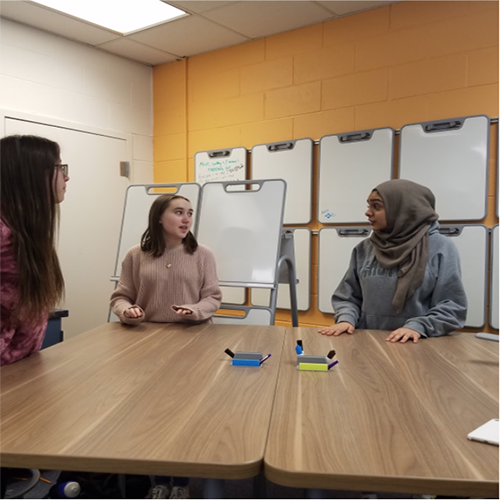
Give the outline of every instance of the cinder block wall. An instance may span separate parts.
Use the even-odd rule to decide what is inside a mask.
[[[153,72],[154,148],[154,182],[194,181],[194,156],[197,151],[242,146],[251,149],[255,144],[307,137],[317,140],[325,135],[362,129],[388,126],[398,129],[406,123],[478,114],[498,117],[498,1],[407,1],[155,67]],[[311,310],[299,314],[300,325],[330,325],[333,317],[317,311],[317,236],[313,236]],[[499,222],[495,214],[496,189],[497,125],[491,125],[491,137],[488,214],[483,223],[491,227]],[[313,197],[313,222],[308,226],[314,230],[321,227],[316,220],[317,194],[315,187]],[[277,313],[278,324],[290,325],[288,310]],[[314,185],[317,185],[317,164],[314,168]]]

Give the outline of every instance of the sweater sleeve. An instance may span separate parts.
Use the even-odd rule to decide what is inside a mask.
[[[110,306],[114,314],[116,314],[122,323],[134,325],[142,322],[145,317],[144,311],[140,308],[143,314],[140,318],[128,318],[123,315],[125,310],[134,305],[138,307],[135,303],[137,296],[136,284],[134,283],[133,266],[133,254],[131,249],[126,255],[122,263],[121,275],[117,286],[110,299]]]
[[[202,287],[200,291],[200,301],[195,304],[186,304],[179,306],[192,310],[194,314],[184,316],[184,320],[198,322],[210,319],[219,308],[221,303],[222,295],[218,282],[215,259],[212,253],[208,249],[204,257],[203,268],[204,275]]]
[[[435,337],[445,335],[464,326],[467,312],[467,300],[461,277],[460,260],[458,252],[454,244],[450,244],[445,254],[441,253],[436,256],[437,278],[431,301],[431,306],[426,315],[409,319],[404,326],[418,332],[424,337]]]
[[[347,322],[356,327],[360,317],[362,301],[362,292],[357,271],[357,267],[356,248],[352,253],[348,270],[332,296],[332,305],[335,312],[335,323]]]

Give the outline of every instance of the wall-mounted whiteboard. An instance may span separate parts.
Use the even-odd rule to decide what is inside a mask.
[[[307,311],[310,307],[310,296],[311,292],[310,285],[311,261],[311,232],[309,228],[291,228],[287,227],[286,231],[293,231],[296,276],[299,282],[296,286],[297,298],[297,309],[300,311]],[[269,307],[270,303],[271,294],[269,289],[252,289],[251,294],[251,302],[253,305]],[[277,308],[284,309],[290,309],[290,286],[286,283],[280,283],[278,287],[277,304]]]
[[[391,127],[382,129],[368,130],[324,136],[320,141],[318,188],[319,197],[318,210],[318,221],[324,224],[355,223],[367,222],[364,213],[366,209],[366,201],[371,191],[379,184],[391,179],[393,170],[394,131]]]
[[[272,289],[276,281],[276,270],[279,254],[286,190],[286,183],[280,179],[259,181],[247,181],[228,183],[208,183],[203,186],[199,204],[199,209],[196,233],[199,242],[208,246],[215,256],[219,281],[221,285],[255,287],[259,285]],[[252,185],[259,185],[257,190],[237,190]]]
[[[486,216],[487,210],[488,159],[489,151],[489,135],[490,121],[487,116],[481,115],[462,118],[458,118],[406,125],[401,128],[399,167],[399,177],[425,185],[433,191],[436,197],[436,210],[441,220],[481,220]]]
[[[460,256],[463,285],[467,296],[468,308],[465,327],[482,328],[486,323],[486,302],[488,255],[488,228],[483,225],[440,225],[440,233],[450,237],[457,247]]]
[[[344,227],[338,228],[328,227],[322,228],[319,232],[318,284],[318,308],[320,312],[334,314],[331,300],[332,296],[348,269],[352,252],[355,246],[371,234],[371,227],[357,226],[359,227]]]
[[[154,201],[159,195],[168,194],[173,194],[180,195],[190,200],[194,212],[193,221],[193,229],[196,222],[196,216],[200,190],[200,185],[196,183],[183,183],[175,184],[134,185],[129,186],[126,192],[122,222],[121,232],[120,233],[117,258],[115,266],[115,276],[119,277],[121,270],[121,264],[128,250],[134,246],[140,243],[142,235],[148,227],[148,219],[150,207]]]
[[[499,328],[499,241],[498,224],[492,228],[491,237],[491,246],[490,269],[491,273],[490,278],[490,326],[498,330]]]
[[[296,140],[258,145],[252,147],[251,179],[284,179],[287,184],[287,200],[285,208],[284,224],[306,224],[311,221],[312,213],[312,169],[313,141],[308,138]]]
[[[195,153],[195,181],[201,185],[207,182],[232,181],[246,180],[247,150],[241,146],[237,148],[229,148],[221,150],[214,150]]]

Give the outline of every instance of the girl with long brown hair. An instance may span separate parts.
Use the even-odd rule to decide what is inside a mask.
[[[191,231],[193,210],[188,199],[178,195],[160,195],[153,203],[150,210],[148,227],[142,237],[141,244],[130,249],[123,260],[120,279],[117,287],[111,297],[111,308],[123,323],[136,324],[142,321],[157,322],[208,322],[220,306],[221,292],[218,283],[215,260],[212,253],[207,247],[198,244]]]
[[[68,166],[61,164],[60,148],[57,143],[42,137],[23,135],[15,135],[0,139],[0,189],[1,193],[0,234],[1,314],[0,365],[12,363],[38,351],[42,344],[50,312],[64,296],[64,282],[55,247],[56,230],[59,218],[59,203],[63,201],[68,180]]]

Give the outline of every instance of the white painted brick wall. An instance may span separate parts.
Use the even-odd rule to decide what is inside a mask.
[[[153,182],[153,151],[152,68],[39,30],[0,18],[0,108],[46,117],[54,118],[90,127],[96,127],[113,131],[133,134],[132,151],[134,165],[132,182]]]

